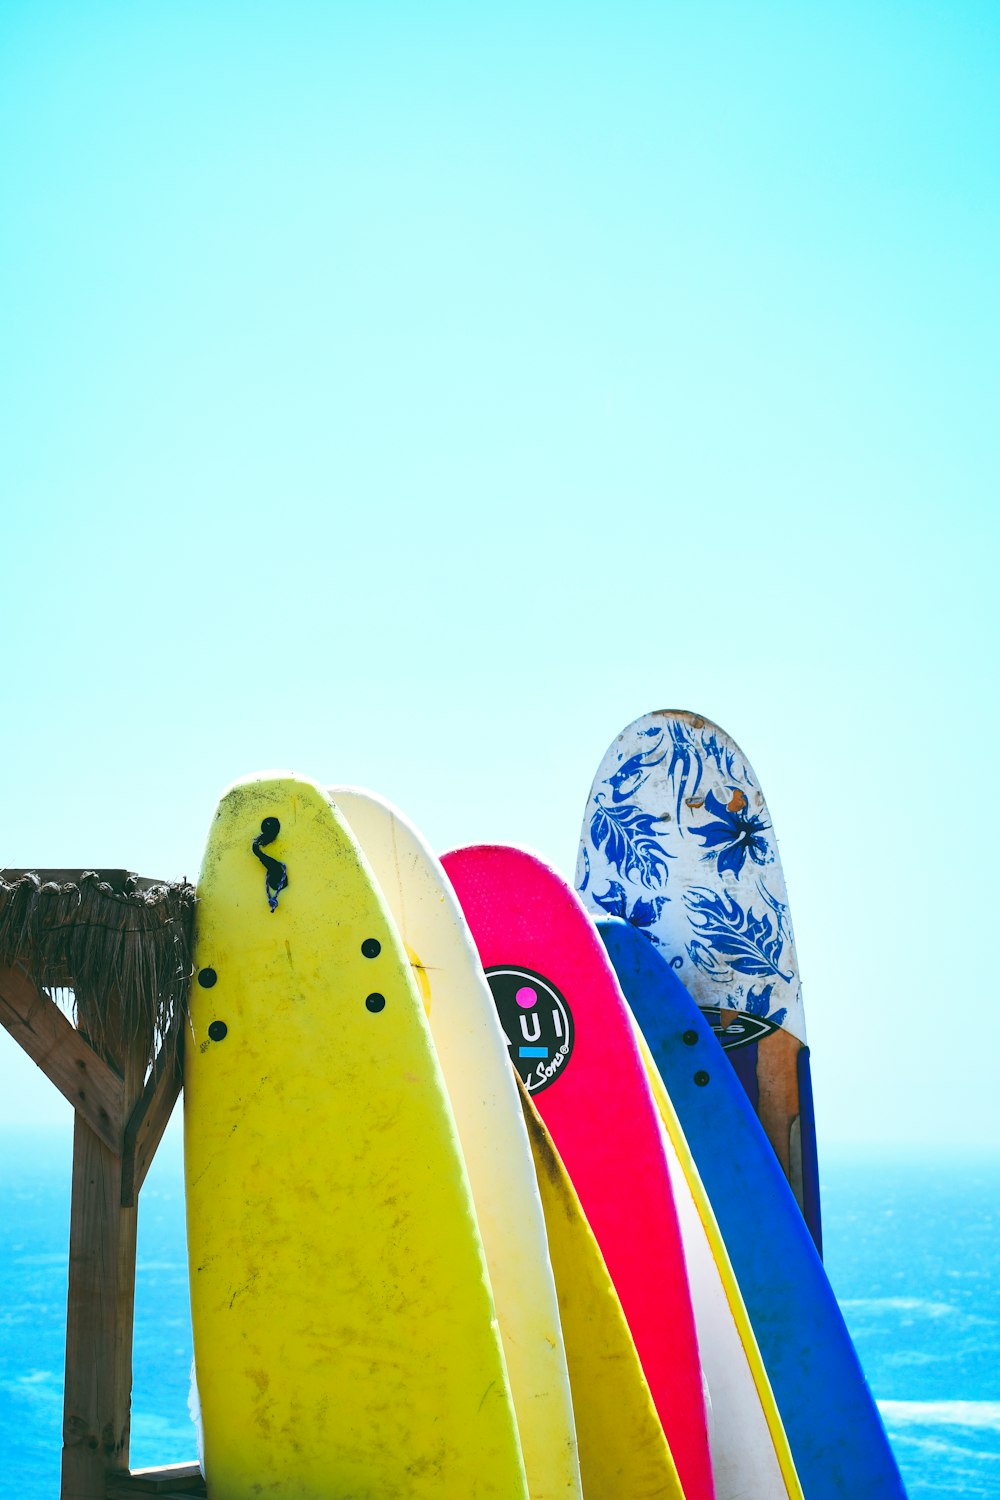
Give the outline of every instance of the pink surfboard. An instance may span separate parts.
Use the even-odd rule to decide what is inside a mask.
[[[444,854],[443,864],[462,905],[492,990],[513,1061],[554,1139],[599,1244],[621,1302],[688,1500],[713,1500],[713,1487],[700,1362],[683,1248],[658,1115],[616,976],[590,917],[568,883],[537,856],[513,847],[483,844]]]

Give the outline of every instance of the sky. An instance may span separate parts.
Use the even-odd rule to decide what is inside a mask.
[[[7,867],[128,867],[146,876],[195,879],[217,797],[234,778],[271,767],[371,787],[400,806],[438,850],[482,840],[530,844],[571,877],[585,799],[604,749],[629,721],[653,708],[691,708],[737,739],[760,777],[780,843],[804,986],[821,1152],[851,1146],[960,1154],[996,1149],[991,970],[999,899],[995,822],[1000,290],[1000,12],[990,4],[389,4],[5,4],[0,9],[0,564],[8,645],[0,685],[5,783],[0,862]],[[5,1034],[0,1034],[0,1121],[70,1122],[70,1109]]]

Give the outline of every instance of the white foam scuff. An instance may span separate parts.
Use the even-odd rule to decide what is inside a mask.
[[[904,1401],[882,1400],[877,1403],[884,1420],[888,1427],[911,1426],[951,1426],[979,1430],[1000,1431],[1000,1401]]]
[[[959,1314],[960,1310],[952,1304],[911,1297],[896,1297],[843,1299],[840,1304],[842,1309],[870,1312],[905,1313],[916,1314],[931,1318],[941,1318]]]

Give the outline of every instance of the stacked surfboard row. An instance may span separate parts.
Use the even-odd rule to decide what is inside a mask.
[[[235,783],[220,800],[198,885],[198,927],[185,1056],[185,1158],[192,1313],[206,1480],[210,1500],[467,1500],[887,1500],[904,1494],[885,1434],[818,1254],[819,1208],[807,1049],[787,902],[766,807],[747,761],[720,729],[687,713],[654,713],[616,739],[598,771],[585,814],[576,892],[535,853],[500,845],[461,848],[438,859],[405,816],[372,793],[271,773]]]

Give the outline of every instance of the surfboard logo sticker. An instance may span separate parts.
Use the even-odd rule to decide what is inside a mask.
[[[574,1039],[574,1025],[572,1015],[564,996],[544,976],[526,968],[511,966],[495,966],[485,970],[514,1067],[530,1093],[538,1093],[549,1087],[564,1069],[572,1054]]]
[[[729,1050],[755,1042],[779,1028],[777,1024],[765,1017],[741,1011],[704,1007],[702,1013],[724,1050]],[[723,1025],[723,1014],[727,1023]]]

